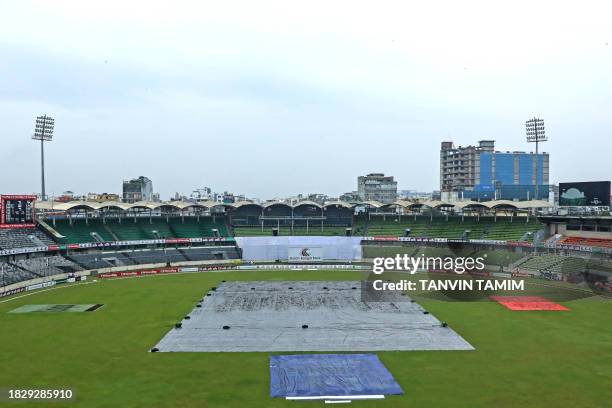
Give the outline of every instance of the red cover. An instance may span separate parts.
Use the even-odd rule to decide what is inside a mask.
[[[545,298],[536,296],[492,296],[490,299],[499,303],[511,310],[518,311],[542,310],[553,311],[567,311],[571,309],[551,301]]]

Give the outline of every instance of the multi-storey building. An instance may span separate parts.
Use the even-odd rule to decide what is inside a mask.
[[[394,202],[397,198],[397,182],[395,181],[393,176],[386,176],[382,173],[372,173],[365,176],[358,176],[358,188],[357,192],[360,199],[364,201],[372,200],[379,201],[386,204]]]
[[[153,197],[153,189],[152,182],[149,178],[142,176],[131,180],[123,181],[123,202],[130,203],[134,203],[140,201],[152,201]]]
[[[538,154],[517,151],[511,152],[495,151],[494,140],[481,140],[478,146],[456,146],[451,142],[442,142],[440,153],[440,185],[442,198],[447,200],[460,199],[473,199],[484,200],[497,199],[520,200],[536,198],[547,199],[549,192],[549,156],[546,152]],[[538,197],[534,197],[536,182],[538,186]]]

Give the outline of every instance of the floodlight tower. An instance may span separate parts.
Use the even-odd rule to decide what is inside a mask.
[[[547,138],[545,134],[545,129],[544,120],[534,117],[526,122],[526,135],[528,143],[535,143],[536,148],[535,151],[536,155],[535,166],[535,189],[534,193],[535,199],[538,199],[539,182],[538,179],[539,157],[539,143],[547,141]]]
[[[46,115],[36,117],[35,129],[34,133],[32,137],[33,140],[40,140],[41,156],[41,200],[46,201],[45,184],[44,157],[44,142],[48,142],[52,141],[54,128],[54,119]]]

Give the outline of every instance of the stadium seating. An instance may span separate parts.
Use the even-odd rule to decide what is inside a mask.
[[[47,257],[39,257],[17,260],[13,262],[0,261],[0,287],[18,282],[48,276],[66,273],[71,273],[82,269],[81,267],[67,259],[60,256],[51,256]]]
[[[22,281],[32,279],[40,277],[31,272],[18,267],[18,266],[6,262],[0,261],[0,286],[4,286],[9,285]]]
[[[40,277],[44,276],[48,276],[65,273],[72,273],[83,269],[73,262],[61,256],[56,255],[54,256],[40,257],[18,260],[14,262],[15,265]]]
[[[586,260],[582,258],[557,255],[541,255],[537,256],[533,256],[528,258],[524,261],[517,265],[518,268],[535,272],[544,272],[567,273],[580,272],[585,270]]]
[[[558,241],[561,244],[565,245],[582,246],[604,248],[612,248],[612,239],[585,238],[577,237],[565,237]]]
[[[229,236],[227,226],[224,219],[220,217],[214,219],[211,217],[200,217],[199,221],[195,218],[174,218],[170,219],[170,225],[176,237],[182,238],[197,237],[214,237],[212,229],[217,229],[220,235],[221,236],[225,237]]]
[[[183,248],[179,249],[173,248],[109,252],[101,252],[97,251],[89,253],[73,254],[67,257],[84,269],[96,269],[134,265],[147,264],[162,264],[178,262],[195,261],[203,261],[229,259],[239,259],[239,254],[236,247],[207,246],[203,247]]]
[[[346,232],[346,227],[328,226],[324,226],[322,230],[320,226],[306,228],[301,226],[299,227],[294,227],[292,230],[291,227],[281,227],[277,230],[280,236],[288,236],[292,235],[297,236],[345,236]],[[261,225],[256,227],[234,227],[233,230],[235,236],[272,236],[274,227],[265,226],[262,231]]]
[[[194,217],[176,217],[168,219],[159,217],[151,218],[147,217],[137,218],[126,217],[121,219],[111,218],[105,220],[97,219],[90,219],[86,221],[78,218],[71,223],[67,220],[57,220],[50,226],[65,237],[63,241],[67,243],[80,243],[95,242],[99,239],[103,241],[113,241],[146,240],[164,238],[184,238],[213,237],[213,228],[219,231],[220,236],[229,236],[228,228],[223,218],[202,217],[198,218]]]
[[[113,241],[115,240],[104,223],[100,220],[92,219],[88,220],[80,219],[74,219],[71,224],[68,219],[57,220],[53,223],[48,224],[57,231],[57,232],[65,237],[62,241],[66,243],[83,243],[96,242],[97,240],[92,232],[96,234],[104,241]]]
[[[14,229],[0,229],[0,249],[20,248],[46,246],[54,243],[44,232],[39,230],[36,228],[18,228]]]
[[[404,236],[406,229],[410,229],[410,237],[449,238],[459,239],[464,238],[475,239],[520,240],[530,236],[528,232],[534,233],[541,229],[542,225],[530,219],[530,223],[525,221],[528,219],[522,218],[498,217],[496,221],[493,217],[467,217],[463,219],[459,217],[436,217],[432,218],[420,216],[415,217],[405,216],[389,216],[385,218],[377,216],[368,220],[363,218],[358,219],[355,226],[356,233],[368,236]]]

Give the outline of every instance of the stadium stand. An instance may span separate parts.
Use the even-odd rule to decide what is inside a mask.
[[[0,261],[0,286],[4,286],[26,280],[34,279],[40,276],[38,276],[31,272],[18,267],[18,266],[6,262]]]
[[[114,241],[114,239],[110,232],[108,231],[102,222],[93,219],[87,220],[79,219],[70,221],[66,219],[56,221],[51,225],[57,232],[65,237],[61,242],[70,243],[85,243],[101,241]]]
[[[292,235],[297,236],[345,236],[347,227],[325,226],[322,229],[320,225],[319,226],[305,227],[294,227],[293,229],[290,227],[282,227],[278,228],[278,234],[282,236],[288,236]],[[235,236],[269,236],[273,235],[273,229],[276,227],[265,227],[262,229],[260,225],[255,227],[234,227],[233,229]]]
[[[515,266],[525,270],[536,272],[546,272],[567,273],[579,271],[583,271],[585,269],[586,261],[584,258],[563,256],[559,255],[548,255],[531,256]]]
[[[181,238],[214,237],[213,229],[218,230],[220,236],[225,237],[230,235],[224,218],[220,217],[215,218],[209,217],[175,217],[171,218],[155,217],[130,218],[130,217],[120,219],[116,218],[109,218],[105,220],[97,219],[76,219],[71,222],[66,219],[57,219],[49,225],[63,236],[62,242],[69,243],[82,243],[102,241],[116,241],[145,240],[165,238]]]
[[[221,217],[217,217],[214,219],[211,217],[200,217],[200,219],[178,218],[174,218],[170,219],[170,225],[175,236],[179,238],[198,237],[213,237],[213,230],[217,229],[220,236],[225,237],[230,236],[225,220]]]
[[[61,256],[50,256],[48,257],[38,257],[23,259],[12,261],[0,261],[0,287],[25,280],[66,273],[71,273],[81,270],[80,266]]]
[[[145,264],[175,263],[176,262],[221,260],[234,259],[239,259],[240,256],[236,247],[207,246],[209,247],[198,247],[175,249],[177,248],[169,248],[153,250],[140,250],[108,252],[95,252],[76,254],[72,254],[66,257],[84,269],[96,269],[134,265]]]
[[[436,238],[452,238],[459,239],[463,238],[476,239],[509,240],[529,240],[532,234],[540,230],[543,226],[532,219],[522,218],[499,217],[496,219],[492,217],[467,217],[463,218],[459,217],[433,217],[390,217],[373,217],[369,220],[361,217],[357,220],[354,233],[366,236],[404,236],[406,229],[410,229],[410,236]]]
[[[612,249],[612,239],[589,238],[575,237],[564,237],[557,242],[564,245],[581,246],[595,247],[602,248],[608,248]]]
[[[0,249],[35,247],[50,245],[54,243],[45,233],[35,228],[18,228],[14,229],[0,229]]]
[[[83,269],[73,262],[59,255],[54,256],[40,257],[17,260],[13,263],[22,269],[26,270],[40,277],[66,273],[72,273]]]

